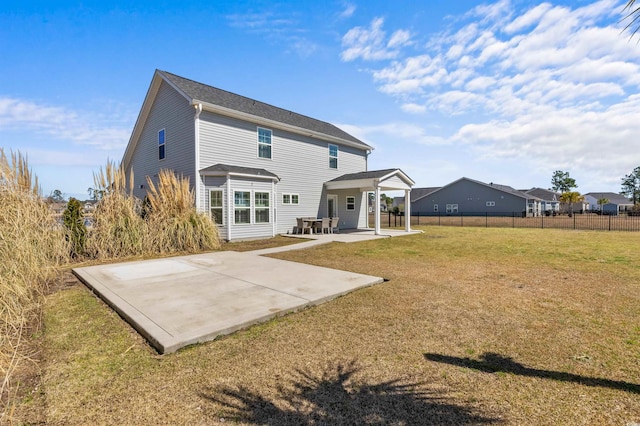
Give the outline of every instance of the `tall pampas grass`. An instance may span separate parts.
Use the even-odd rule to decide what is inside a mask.
[[[7,155],[0,147],[0,260],[0,342],[0,377],[4,377],[0,386],[0,423],[10,418],[10,410],[13,404],[12,397],[9,393],[17,390],[16,384],[11,382],[21,363],[29,358],[24,345],[25,339],[25,331],[30,327],[39,327],[39,321],[46,285],[56,274],[60,265],[68,261],[68,246],[64,237],[64,231],[52,216],[50,208],[42,198],[36,177],[32,175],[27,159],[18,152]]]
[[[217,227],[207,215],[196,211],[194,203],[194,194],[190,189],[189,180],[175,175],[171,170],[162,170],[158,175],[157,185],[147,176],[149,211],[147,217],[148,231],[146,241],[147,250],[152,253],[199,252],[220,249],[220,241]]]
[[[94,185],[101,197],[96,206],[93,216],[93,224],[87,240],[86,250],[89,255],[97,259],[109,259],[136,256],[144,253],[144,238],[146,227],[144,222],[140,215],[140,204],[133,195],[133,178],[130,176],[128,188],[125,171],[110,160],[105,166],[99,169],[98,173],[94,173]]]

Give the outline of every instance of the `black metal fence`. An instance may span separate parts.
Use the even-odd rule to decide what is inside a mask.
[[[570,216],[566,214],[553,216],[547,216],[523,217],[522,212],[500,213],[464,213],[450,214],[411,212],[411,226],[422,225],[445,226],[502,227],[523,228],[540,228],[613,231],[640,231],[640,216],[624,214],[616,215],[600,215],[593,213],[577,213]],[[395,215],[390,212],[381,213],[381,226],[391,228],[405,226],[406,217],[402,215]],[[374,215],[370,213],[370,226],[374,225]]]

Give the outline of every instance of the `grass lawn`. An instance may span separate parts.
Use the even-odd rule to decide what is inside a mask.
[[[194,345],[169,356],[158,356],[128,325],[81,285],[70,285],[47,297],[44,334],[40,338],[43,363],[41,385],[18,409],[31,411],[50,424],[282,424],[607,424],[622,425],[640,423],[640,235],[632,233],[514,229],[423,227],[424,234],[351,244],[334,243],[311,249],[280,253],[274,257],[385,277],[390,281],[201,345]]]

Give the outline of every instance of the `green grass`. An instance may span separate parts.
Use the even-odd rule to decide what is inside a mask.
[[[191,346],[169,356],[159,356],[112,311],[80,285],[49,295],[45,309],[44,360],[41,397],[24,404],[30,409],[40,409],[49,424],[226,424],[233,422],[252,424],[455,424],[499,423],[514,424],[624,424],[640,421],[640,237],[636,234],[548,230],[424,227],[424,234],[352,244],[334,243],[306,250],[278,253],[274,257],[385,277],[390,281],[204,344]]]

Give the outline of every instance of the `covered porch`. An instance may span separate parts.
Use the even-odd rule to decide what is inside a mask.
[[[381,235],[380,216],[381,203],[380,199],[381,191],[404,191],[405,216],[409,218],[411,216],[410,191],[415,182],[399,169],[386,169],[382,170],[354,173],[341,176],[325,183],[325,190],[329,193],[340,190],[351,189],[356,189],[362,193],[367,193],[372,192],[375,194],[374,201],[374,210],[375,214],[374,227],[374,235]],[[405,222],[405,232],[411,233],[410,219]]]

